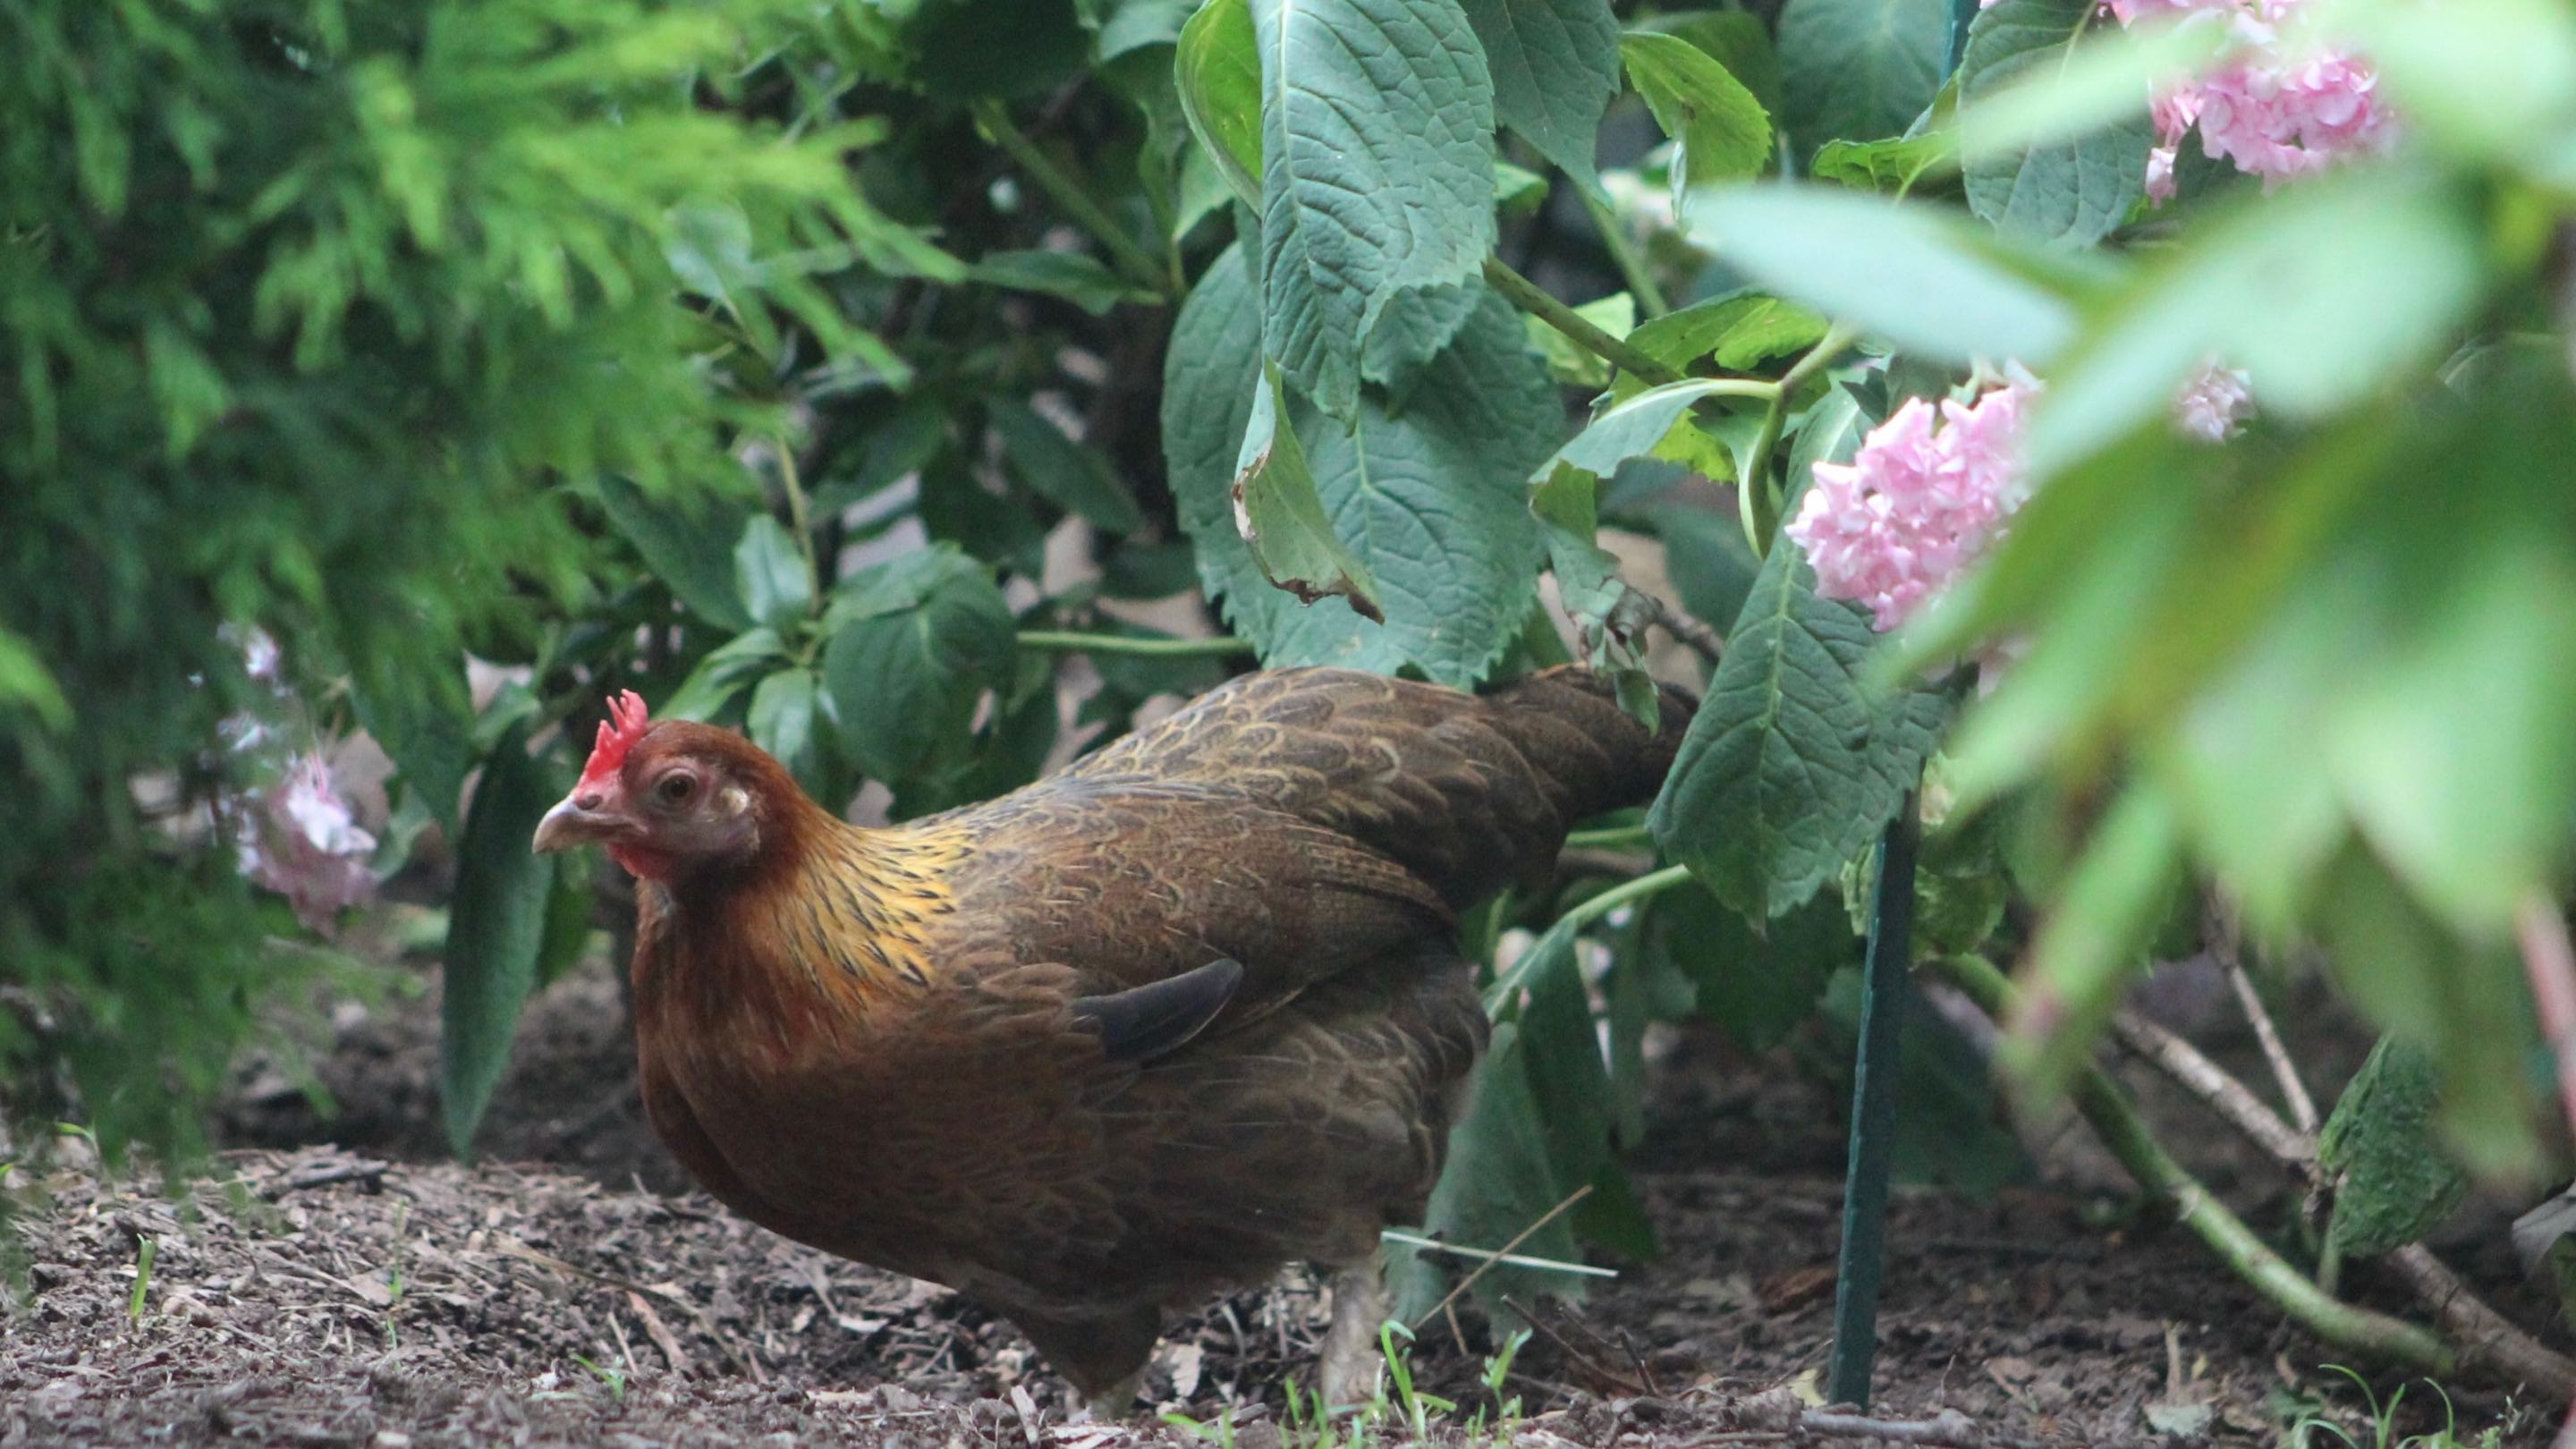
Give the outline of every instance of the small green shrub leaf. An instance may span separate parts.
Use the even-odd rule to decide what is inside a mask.
[[[1753,94],[1710,54],[1680,37],[1641,30],[1620,37],[1619,50],[1631,80],[1663,131],[1680,146],[1682,178],[1692,184],[1754,176],[1764,169],[1772,157],[1771,123]]]
[[[2351,1257],[2374,1257],[2417,1241],[2448,1217],[2465,1195],[2468,1179],[2438,1146],[2433,1129],[2439,1098],[2437,1070],[2430,1055],[2419,1045],[2383,1037],[2344,1092],[2320,1134],[2319,1165],[2339,1181],[2329,1239]]]
[[[1012,397],[988,400],[985,413],[1016,473],[1033,491],[1109,533],[1124,535],[1143,527],[1143,517],[1127,484],[1097,450],[1076,442],[1026,403]]]
[[[688,502],[646,495],[634,482],[612,475],[598,481],[598,496],[614,527],[634,547],[648,568],[685,606],[709,622],[733,630],[750,628],[754,621],[736,593],[732,546],[739,538],[748,512],[696,495]]]
[[[843,744],[860,769],[882,780],[905,780],[967,734],[979,693],[1008,684],[1017,648],[1012,616],[987,568],[949,545],[902,556],[852,577],[837,593],[825,618],[832,632],[824,654],[823,679],[834,700]]]

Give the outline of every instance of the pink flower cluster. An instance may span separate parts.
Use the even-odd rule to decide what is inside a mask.
[[[239,870],[256,884],[286,897],[306,926],[324,931],[342,910],[372,898],[378,884],[367,863],[378,845],[375,835],[360,826],[357,811],[330,762],[319,750],[276,759],[289,732],[277,722],[280,716],[301,715],[304,707],[283,671],[280,646],[264,629],[225,628],[221,637],[242,651],[247,676],[268,687],[266,712],[242,712],[221,722],[222,735],[233,754],[245,760],[252,775],[277,774],[265,787],[225,795],[216,806],[234,846]]]
[[[2241,369],[2229,369],[2212,362],[2185,384],[2173,401],[2174,420],[2186,435],[2210,443],[2222,442],[2236,434],[2254,411],[2249,375]]]
[[[315,930],[326,928],[341,910],[370,899],[378,885],[367,863],[377,844],[374,835],[359,826],[351,804],[340,792],[328,763],[319,753],[297,757],[280,780],[236,818],[236,853],[242,872],[259,885],[286,896],[300,919]]]
[[[1864,603],[1883,633],[1904,623],[1974,560],[2029,495],[2018,446],[2022,414],[2037,384],[2016,383],[1990,390],[1972,404],[1911,399],[1869,433],[1850,464],[1815,464],[1813,482],[1785,532],[1804,550],[1817,573],[1819,595]]]
[[[2361,58],[2331,50],[2292,54],[2280,44],[2279,25],[2307,0],[2105,0],[2105,8],[2125,25],[2142,15],[2179,17],[2180,23],[2227,24],[2234,40],[2234,58],[2211,73],[2187,80],[2155,100],[2153,112],[2160,139],[2148,162],[2148,193],[2159,201],[2172,198],[2178,146],[2196,124],[2205,156],[2231,161],[2240,172],[2262,177],[2267,187],[2322,168],[2345,155],[2383,150],[2393,138],[2392,117],[2377,95],[2376,69]]]
[[[2241,172],[2262,177],[2267,187],[2319,169],[2346,155],[2385,149],[2394,135],[2391,114],[2376,94],[2377,72],[2365,59],[2331,50],[2293,55],[2280,43],[2279,26],[2308,0],[2102,0],[2102,9],[2126,26],[2142,19],[2229,26],[2233,59],[2210,74],[2189,78],[2156,99],[2152,110],[2160,138],[2147,163],[2147,193],[2160,202],[2175,195],[2174,169],[2181,140],[2197,125],[2206,157],[2231,161]]]

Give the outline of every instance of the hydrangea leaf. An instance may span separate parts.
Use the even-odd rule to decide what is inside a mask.
[[[1714,57],[1751,93],[1767,115],[1776,117],[1782,109],[1784,88],[1780,64],[1768,25],[1758,14],[1747,11],[1709,9],[1683,12],[1649,22],[1647,27],[1685,40]]]
[[[1299,389],[1337,419],[1354,417],[1364,354],[1402,292],[1462,284],[1476,277],[1495,240],[1493,151],[1494,97],[1482,50],[1457,0],[1285,0],[1253,7],[1262,83],[1262,283],[1265,351]],[[1398,314],[1398,324],[1463,323],[1464,315],[1437,308]],[[1415,344],[1413,355],[1427,355],[1448,339],[1434,335]]]
[[[1875,691],[1862,678],[1876,639],[1864,614],[1851,605],[1816,597],[1813,573],[1799,550],[1783,541],[1767,557],[1648,823],[1658,841],[1728,904],[1758,922],[1797,907],[1873,840],[1893,816],[1951,709],[1946,695],[1925,686]]]
[[[2146,157],[2156,138],[2143,93],[2115,122],[2064,138],[2033,142],[2003,152],[1973,152],[1965,165],[1964,190],[1971,210],[2006,232],[2069,245],[2091,245],[2120,225],[2143,195]],[[2096,0],[2001,0],[1973,18],[1961,70],[1962,132],[1973,132],[1977,105],[2044,67],[2062,64],[2089,26]]]
[[[1272,665],[1329,663],[1391,672],[1410,664],[1434,680],[1462,686],[1482,677],[1525,619],[1541,549],[1521,483],[1560,439],[1562,404],[1512,309],[1483,296],[1460,334],[1416,379],[1400,413],[1371,398],[1344,424],[1286,388],[1282,400],[1337,538],[1377,580],[1386,623],[1372,624],[1336,597],[1308,606],[1271,587],[1236,528],[1231,488],[1262,372],[1260,299],[1240,245],[1211,267],[1180,312],[1167,360],[1163,420],[1169,472],[1184,528],[1197,546],[1201,577],[1232,625]]]
[[[1952,32],[1949,0],[1789,0],[1779,14],[1777,45],[1784,87],[1783,122],[1800,157],[1810,155],[1827,140],[1889,137],[1902,132],[1934,100],[1946,69]]]
[[[1600,190],[1594,153],[1599,121],[1619,89],[1621,37],[1608,0],[1464,0],[1464,9],[1486,54],[1499,120],[1588,191]]]
[[[1859,190],[1921,195],[1927,193],[1926,178],[1949,169],[1955,160],[1955,137],[1937,132],[1862,142],[1834,140],[1819,148],[1809,162],[1808,174],[1815,179],[1834,182]]]

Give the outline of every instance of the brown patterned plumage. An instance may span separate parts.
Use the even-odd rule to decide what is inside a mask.
[[[1573,821],[1651,797],[1665,774],[1691,703],[1667,690],[1658,737],[1622,714],[1596,675],[1551,670],[1480,697],[1346,670],[1309,669],[1250,674],[1044,780],[991,802],[883,831],[849,827],[809,801],[777,763],[731,732],[621,712],[577,790],[539,828],[540,850],[599,840],[642,878],[634,982],[642,1088],[652,1122],[682,1163],[720,1200],[787,1237],[973,1293],[1012,1319],[1086,1396],[1129,1394],[1165,1313],[1300,1257],[1344,1268],[1370,1264],[1381,1225],[1418,1220],[1486,1023],[1456,938],[1457,913],[1515,880],[1544,877]]]

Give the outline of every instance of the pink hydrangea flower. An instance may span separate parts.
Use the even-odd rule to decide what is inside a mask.
[[[2018,450],[2022,414],[2037,385],[2017,383],[1989,391],[1972,404],[1910,400],[1869,433],[1850,464],[1815,464],[1813,483],[1785,531],[1805,551],[1817,574],[1819,595],[1866,604],[1881,632],[1898,628],[1975,560],[2029,493]]]
[[[2267,188],[2322,168],[2347,155],[2384,150],[2394,138],[2394,119],[2376,94],[2376,70],[2364,59],[2335,50],[2293,55],[2280,42],[2278,23],[2304,6],[2307,0],[2105,0],[2104,9],[2125,26],[2143,18],[2227,24],[2234,42],[2234,59],[2206,75],[2188,78],[2154,99],[2154,118],[2160,141],[2147,160],[2147,193],[2160,202],[2174,196],[2174,170],[2181,141],[2197,124],[2205,156],[2263,178]]]
[[[378,843],[373,835],[358,825],[353,807],[340,792],[327,761],[319,754],[301,755],[237,822],[235,842],[241,871],[256,883],[287,897],[301,920],[317,930],[326,927],[340,910],[370,899],[378,885],[366,862]]]
[[[2197,375],[2174,398],[2174,414],[2177,423],[2185,434],[2209,443],[2222,442],[2241,430],[2242,422],[2254,413],[2249,374],[2240,369],[2223,368],[2213,361]]]

